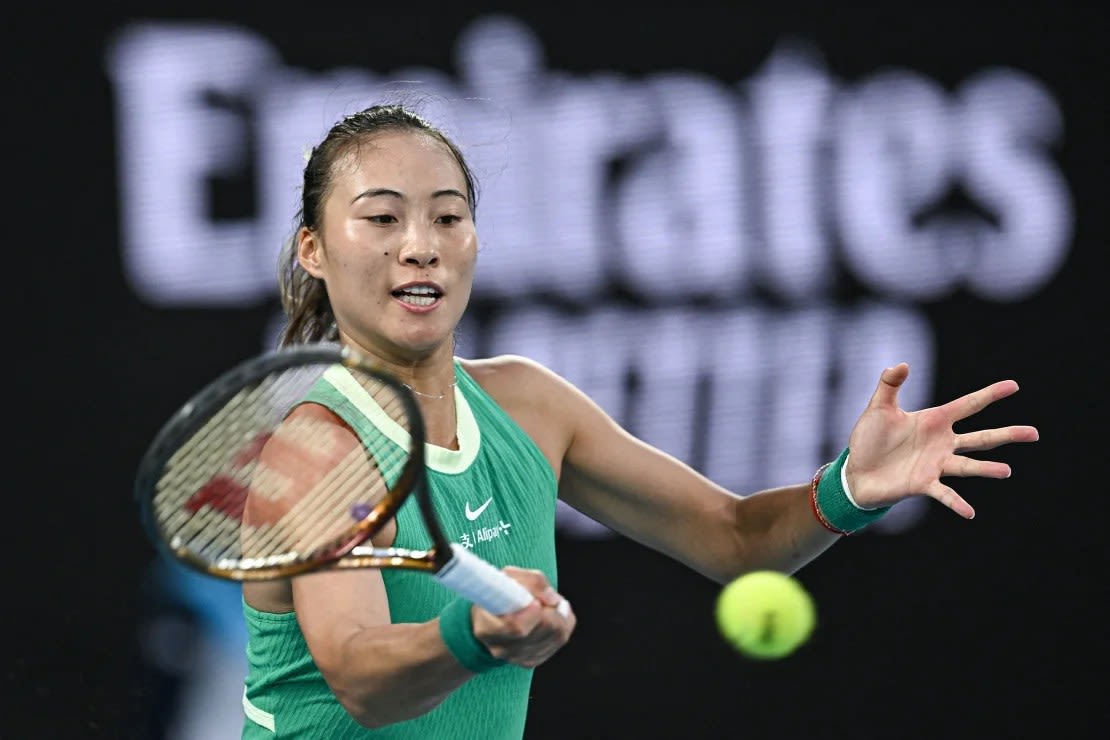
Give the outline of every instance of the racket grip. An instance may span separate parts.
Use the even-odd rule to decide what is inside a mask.
[[[462,597],[480,606],[495,615],[503,615],[520,609],[531,603],[534,597],[524,586],[493,565],[472,553],[457,543],[451,543],[452,559],[433,576],[436,580]]]

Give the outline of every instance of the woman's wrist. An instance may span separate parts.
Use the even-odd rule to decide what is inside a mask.
[[[439,616],[440,633],[448,650],[464,668],[474,673],[482,673],[505,664],[505,662],[493,656],[485,646],[473,634],[472,603],[464,599],[457,598],[448,603]]]
[[[869,509],[859,506],[853,498],[846,479],[845,468],[850,452],[846,447],[835,460],[822,466],[818,470],[812,479],[810,499],[812,508],[816,517],[825,528],[835,533],[845,535],[856,533],[883,516],[891,507],[884,507]]]

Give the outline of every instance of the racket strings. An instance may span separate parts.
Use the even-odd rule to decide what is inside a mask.
[[[207,420],[169,461],[155,497],[155,511],[171,543],[221,567],[255,567],[303,559],[335,547],[349,539],[359,521],[369,516],[390,493],[389,478],[403,467],[409,451],[379,430],[382,438],[355,445],[334,462],[337,428],[335,423],[287,416],[317,381],[325,368],[300,368],[275,374],[236,394]],[[327,468],[307,484],[259,459],[268,443],[328,459]],[[375,391],[368,388],[376,406],[402,428],[407,428],[404,406],[389,387],[377,382]],[[260,524],[246,524],[252,506],[281,508],[280,515]]]
[[[287,557],[330,550],[348,540],[353,526],[367,517],[391,493],[390,479],[408,457],[408,451],[387,439],[376,426],[370,430],[375,433],[368,445],[357,444],[329,469],[274,525],[244,529],[242,551],[246,557]],[[282,435],[295,430],[300,441],[310,441],[303,447],[314,448],[320,439],[332,436],[335,430],[332,424],[301,420],[298,424],[282,426]],[[403,406],[394,392],[378,383],[381,392],[374,394],[376,405],[396,423],[404,422]],[[256,489],[258,473],[256,469],[256,484],[251,487],[251,495],[266,495],[264,491]]]
[[[365,451],[355,448],[310,490],[300,497],[285,515],[272,524],[255,527],[248,525],[243,526],[240,547],[244,557],[260,558],[313,552],[325,548],[343,535],[360,517],[359,503],[373,508],[372,502],[380,500],[386,487],[383,477],[370,471]]]
[[[155,511],[162,515],[161,525],[176,541],[198,551],[210,548],[227,549],[226,543],[232,538],[237,539],[247,491],[254,473],[254,462],[265,440],[258,432],[276,426],[284,410],[263,401],[280,396],[279,386],[297,380],[296,374],[269,376],[254,386],[243,389],[216,411],[207,422],[184,443],[167,463],[154,500]],[[237,464],[229,464],[244,452],[243,440],[259,448]]]

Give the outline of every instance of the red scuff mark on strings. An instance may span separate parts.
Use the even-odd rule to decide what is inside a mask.
[[[242,521],[249,491],[248,486],[226,473],[220,473],[212,478],[185,502],[184,508],[192,514],[196,514],[203,507],[208,506],[237,521]],[[256,437],[237,452],[232,461],[233,472],[245,468],[257,460],[271,434],[263,434]]]

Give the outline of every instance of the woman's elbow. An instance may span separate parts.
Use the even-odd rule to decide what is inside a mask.
[[[397,696],[390,696],[388,691],[342,681],[328,682],[338,702],[344,709],[359,725],[371,729],[376,729],[417,717],[431,710],[440,703],[439,699],[432,700],[426,697],[406,696],[404,701],[399,701]]]

